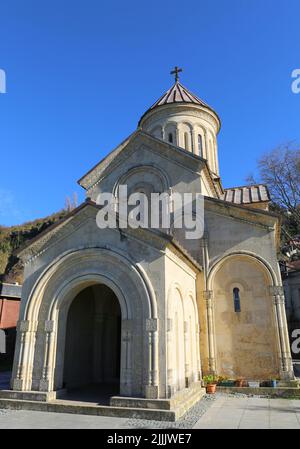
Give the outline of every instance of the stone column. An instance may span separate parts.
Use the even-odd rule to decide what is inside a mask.
[[[209,156],[209,140],[208,133],[206,130],[204,134],[205,140],[204,138],[205,142],[205,154],[204,158],[208,161],[209,166],[211,169],[211,158]]]
[[[200,356],[200,327],[198,322],[196,325],[196,347],[197,355],[196,353],[197,361],[197,374],[195,379],[193,380],[197,381],[200,381],[202,377],[201,363]]]
[[[31,388],[32,378],[33,362],[33,358],[36,335],[37,326],[38,322],[36,321],[23,320],[18,322],[18,331],[20,334],[20,348],[17,369],[16,377],[13,381],[13,389],[20,391],[29,391]]]
[[[175,144],[176,146],[180,146],[180,136],[181,138],[180,128],[178,124],[176,125],[175,136]]]
[[[191,152],[194,154],[199,155],[199,151],[196,140],[196,135],[193,129],[190,134],[191,136]]]
[[[56,324],[54,320],[46,320],[44,324],[45,338],[44,356],[44,360],[42,374],[39,385],[39,390],[48,392],[53,391],[53,385],[54,365],[53,361],[55,353]]]
[[[189,362],[188,355],[192,356],[191,355],[192,348],[189,347],[189,323],[186,321],[184,321],[184,338],[185,358],[185,386],[187,387],[190,385],[191,381],[190,363]]]
[[[121,361],[120,384],[120,391],[121,395],[130,396],[132,393],[132,320],[124,319],[121,325]]]
[[[146,397],[150,399],[154,399],[158,398],[158,324],[157,319],[146,319],[146,329],[148,344],[148,378],[146,388]]]
[[[175,389],[174,387],[173,370],[173,363],[172,342],[172,334],[173,320],[169,318],[167,320],[167,337],[166,335],[167,341],[167,397],[171,397],[174,393]]]
[[[285,304],[284,291],[282,286],[271,286],[270,288],[271,294],[273,298],[273,303],[275,311],[276,322],[277,326],[278,342],[280,358],[281,365],[280,370],[281,378],[285,380],[294,379],[292,360],[290,349],[289,338],[286,317],[285,308]]]
[[[204,292],[204,296],[206,303],[207,322],[208,336],[208,341],[209,357],[208,362],[209,370],[211,374],[216,374],[216,369],[215,346],[214,324],[213,303],[213,291],[209,290]]]

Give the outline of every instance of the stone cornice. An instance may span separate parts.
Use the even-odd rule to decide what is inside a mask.
[[[248,207],[246,208],[242,206],[227,202],[217,198],[205,197],[205,209],[213,211],[221,215],[231,218],[261,226],[265,228],[270,231],[276,231],[278,224],[278,217],[276,214],[258,209],[250,208]]]
[[[93,220],[96,227],[96,215],[99,208],[95,203],[88,201],[77,208],[63,220],[57,224],[51,226],[25,246],[16,254],[25,264],[29,263],[54,246],[60,241],[78,230],[89,220]],[[174,240],[172,236],[158,230],[146,229],[139,228],[135,229],[129,227],[126,229],[111,229],[126,238],[131,238],[151,247],[156,250],[165,252],[167,246],[175,254],[195,269],[202,271],[202,268],[193,258],[178,242]],[[95,245],[91,242],[92,247]]]

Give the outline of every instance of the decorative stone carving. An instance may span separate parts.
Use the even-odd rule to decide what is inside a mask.
[[[147,319],[146,322],[146,331],[150,332],[154,332],[158,330],[158,320],[156,319]]]

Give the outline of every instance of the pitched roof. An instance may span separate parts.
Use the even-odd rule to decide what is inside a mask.
[[[201,99],[194,94],[190,92],[187,88],[177,81],[174,85],[157,100],[143,115],[139,121],[139,125],[140,124],[144,116],[149,112],[157,108],[157,107],[175,103],[180,104],[192,104],[199,105],[203,107],[207,108],[213,112],[218,116],[214,110],[206,103]]]
[[[237,204],[249,204],[253,203],[270,201],[270,196],[268,190],[266,186],[261,184],[257,184],[259,185],[243,186],[224,189],[224,194],[221,199],[225,201],[230,202]]]

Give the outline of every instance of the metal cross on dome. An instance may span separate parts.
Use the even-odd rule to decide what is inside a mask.
[[[170,73],[172,76],[174,73],[175,77],[175,81],[176,83],[179,79],[179,75],[178,74],[183,71],[183,69],[176,66],[175,65],[174,71],[173,69]]]

